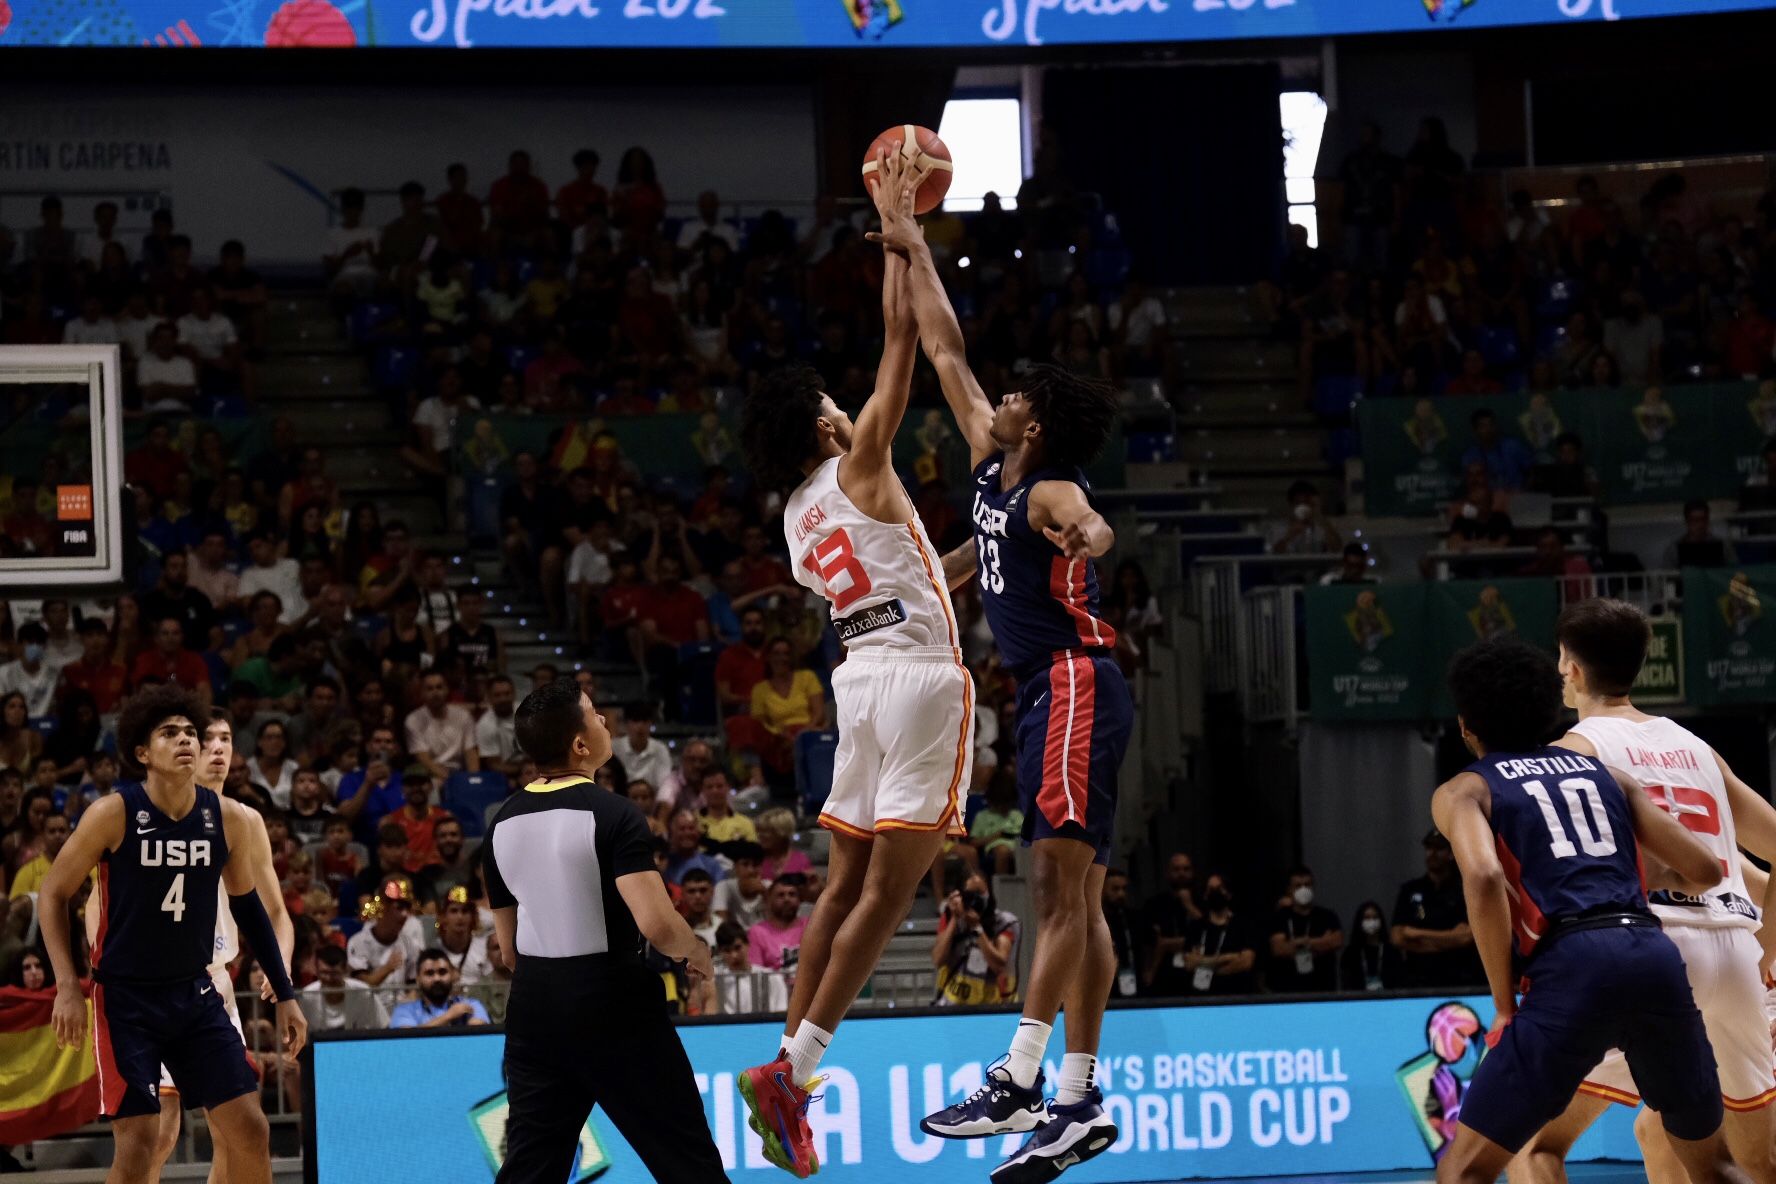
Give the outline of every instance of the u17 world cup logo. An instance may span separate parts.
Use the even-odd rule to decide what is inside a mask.
[[[859,38],[880,39],[889,27],[900,22],[904,16],[899,0],[841,0]]]

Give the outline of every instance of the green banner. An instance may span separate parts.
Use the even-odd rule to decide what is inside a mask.
[[[1417,720],[1424,717],[1429,694],[1426,682],[1426,599],[1423,585],[1337,585],[1309,587],[1305,590],[1312,714],[1319,721]]]
[[[1375,517],[1437,513],[1463,486],[1464,458],[1473,460],[1471,415],[1483,407],[1496,413],[1500,435],[1523,442],[1536,465],[1554,460],[1554,439],[1563,432],[1576,433],[1584,445],[1584,461],[1596,472],[1603,500],[1611,505],[1731,497],[1761,465],[1761,442],[1776,432],[1776,391],[1740,383],[1629,390],[1606,389],[1492,396],[1365,400],[1358,408],[1364,462],[1366,511]]]
[[[1430,689],[1429,716],[1451,718],[1456,712],[1448,693],[1445,674],[1453,655],[1475,642],[1503,634],[1515,634],[1553,653],[1558,609],[1555,582],[1545,579],[1503,579],[1495,580],[1458,580],[1424,585],[1429,604],[1428,618],[1431,640],[1426,657],[1425,683]]]
[[[1652,634],[1645,662],[1633,686],[1632,697],[1635,703],[1644,705],[1677,704],[1685,701],[1685,676],[1683,630],[1682,622],[1675,617],[1659,617],[1650,621]]]
[[[1684,574],[1684,629],[1688,652],[1688,691],[1691,701],[1703,707],[1720,704],[1776,702],[1776,566],[1739,569],[1685,569]]]

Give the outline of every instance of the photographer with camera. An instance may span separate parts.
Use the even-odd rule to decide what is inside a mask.
[[[1022,926],[1015,915],[998,907],[985,877],[975,872],[968,877],[960,891],[950,893],[945,903],[931,957],[938,974],[937,1005],[972,1005],[1017,1002],[1016,954]]]

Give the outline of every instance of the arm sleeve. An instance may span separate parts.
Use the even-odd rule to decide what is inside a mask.
[[[600,862],[614,878],[655,869],[652,834],[638,807],[626,798],[619,798],[599,792],[602,796],[596,800],[602,806],[607,806],[598,819],[599,852]]]
[[[229,895],[230,910],[243,936],[251,947],[279,1002],[294,1000],[296,996],[278,944],[274,928],[256,889],[239,895]]]
[[[519,903],[506,883],[498,865],[495,844],[497,820],[495,826],[489,829],[480,848],[483,858],[483,872],[487,889],[489,906],[494,909],[514,907]]]

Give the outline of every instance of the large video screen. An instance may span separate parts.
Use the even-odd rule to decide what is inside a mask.
[[[1776,0],[339,0],[13,0],[0,6],[0,49],[13,45],[522,47],[535,46],[695,48],[982,47],[1020,45],[1158,42],[1351,34],[1685,15],[1767,8]]]
[[[1429,1169],[1478,1060],[1490,1004],[1484,998],[1433,998],[1113,1009],[1104,1026],[1101,1083],[1121,1138],[1104,1154],[1069,1173],[1068,1180],[1118,1182]],[[490,1184],[500,1161],[506,1112],[501,1071],[502,1035],[396,1035],[318,1041],[313,1052],[314,1144],[308,1178],[330,1184]],[[859,1184],[915,1178],[923,1184],[978,1184],[1022,1136],[961,1142],[925,1136],[918,1119],[972,1093],[1016,1026],[1010,1014],[957,1013],[854,1020],[845,1024],[822,1067],[825,1094],[809,1111],[824,1183]],[[734,1081],[738,1071],[775,1051],[781,1023],[735,1023],[681,1027],[710,1128],[732,1181],[780,1179],[763,1158]],[[595,1111],[582,1136],[575,1181],[640,1184],[650,1177],[606,1117]],[[1618,1105],[1579,1143],[1574,1159],[1638,1160],[1629,1110]],[[1054,1081],[1061,1049],[1057,1033],[1046,1073]]]

